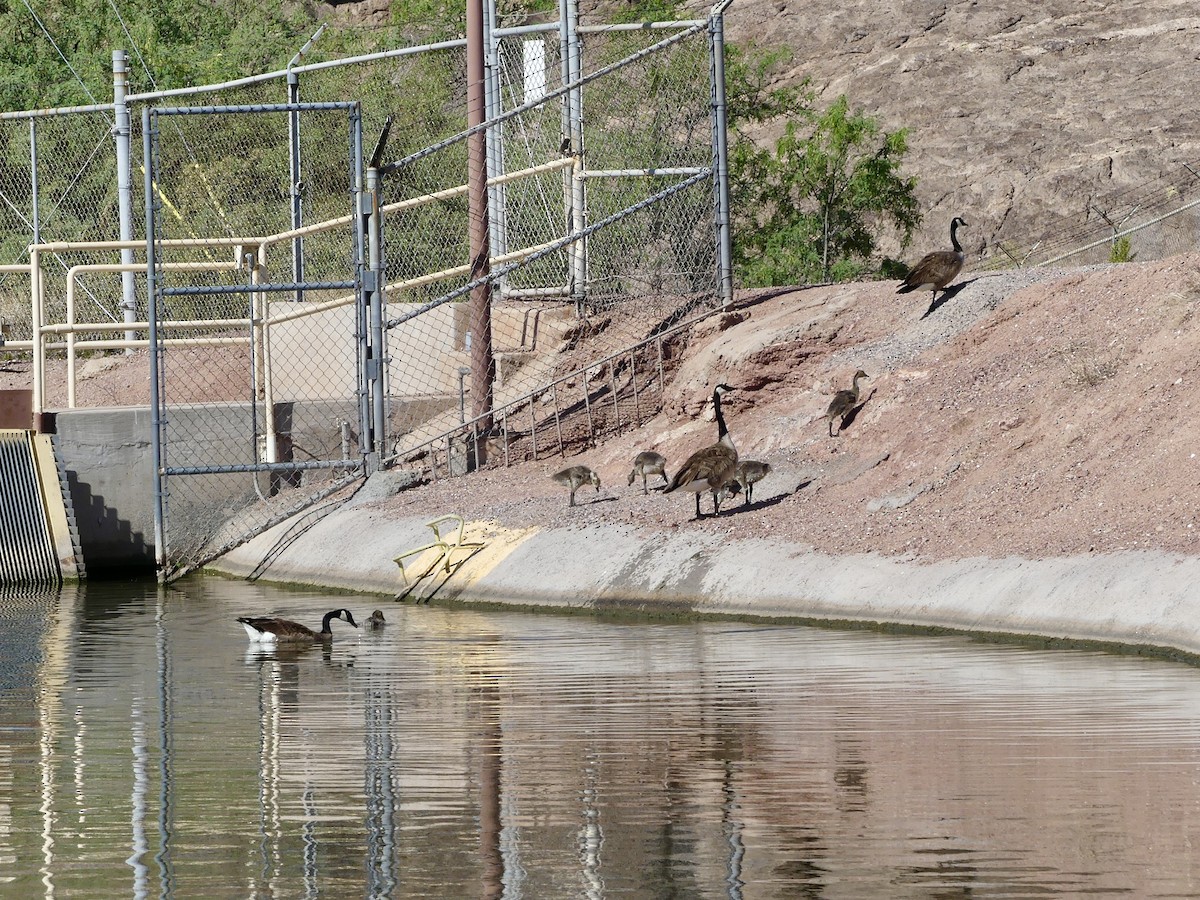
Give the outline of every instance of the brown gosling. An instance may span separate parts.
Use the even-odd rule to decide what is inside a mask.
[[[309,644],[320,641],[328,641],[332,639],[330,624],[333,619],[340,619],[357,628],[358,626],[348,609],[337,609],[324,614],[321,631],[317,632],[299,623],[281,618],[267,617],[238,617],[237,621],[242,624],[251,642],[265,645],[288,644]]]
[[[833,437],[832,423],[835,418],[843,420],[859,401],[860,388],[858,383],[860,379],[871,377],[859,368],[854,375],[851,389],[836,392],[829,405],[824,417],[829,420],[829,436]],[[842,423],[843,422],[839,421],[839,436]]]
[[[669,483],[669,479],[665,472],[666,460],[664,456],[654,451],[642,451],[635,457],[633,468],[628,477],[628,485],[632,485],[639,474],[643,482],[643,493],[648,495],[647,477],[653,475],[660,475],[665,483]]]
[[[574,508],[576,491],[582,486],[586,484],[594,485],[598,494],[601,486],[600,478],[592,469],[582,465],[575,465],[556,473],[552,476],[553,480],[568,487],[570,493],[569,506]]]
[[[936,301],[936,295],[939,290],[945,291],[950,282],[960,273],[965,261],[965,255],[956,235],[957,228],[969,225],[962,217],[955,217],[952,221],[950,232],[953,250],[941,250],[930,252],[914,265],[904,279],[896,294],[906,293],[916,290],[928,289],[932,290],[931,309]]]
[[[714,515],[719,515],[720,500],[718,493],[732,479],[738,459],[737,450],[727,428],[720,406],[720,399],[723,394],[733,390],[727,384],[718,384],[713,393],[713,405],[718,427],[718,442],[693,452],[662,492],[670,493],[678,489],[694,492],[696,496],[696,519],[702,518],[700,507],[700,494],[707,489],[713,493]]]
[[[383,627],[386,623],[382,611],[377,609],[371,615],[365,623],[373,630]]]
[[[744,506],[748,506],[752,501],[753,485],[763,479],[771,470],[769,463],[753,460],[744,460],[737,463],[733,480],[744,493]]]

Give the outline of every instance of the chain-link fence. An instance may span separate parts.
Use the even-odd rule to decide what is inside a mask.
[[[488,145],[490,274],[470,267],[472,211],[464,184],[469,138],[465,133],[387,166],[387,223],[389,460],[436,478],[577,449],[603,433],[643,423],[656,413],[688,321],[720,306],[713,182],[712,57],[707,22],[664,30],[580,29],[575,68],[561,76],[564,55],[574,49],[553,29],[515,29],[500,36],[494,46],[490,101],[494,123]],[[485,284],[490,292],[490,317],[481,335],[470,285]],[[438,266],[446,258],[464,261],[455,267]]]
[[[984,268],[1028,267],[1053,264],[1080,265],[1160,259],[1193,250],[1200,239],[1200,169],[1186,164],[1147,183],[1091,199],[1082,213],[1064,216],[1046,230],[1041,238],[1024,246],[1003,244],[984,263]]]
[[[485,39],[488,275],[473,270],[465,110],[467,90],[465,41],[403,49],[354,60],[324,60],[229,84],[129,96],[127,105],[0,115],[0,311],[5,353],[31,359],[37,409],[152,405],[166,554],[173,569],[184,570],[381,464],[411,463],[419,478],[465,472],[484,462],[478,439],[490,439],[495,463],[559,452],[654,415],[689,321],[717,307],[721,299],[715,153],[714,20],[627,27],[580,26],[574,21],[501,28],[493,12]],[[469,452],[462,427],[476,417],[479,380],[472,368],[472,277],[490,287],[487,431],[473,428]],[[362,182],[371,145],[394,115],[385,177],[380,193],[368,197]],[[368,207],[378,206],[378,280],[372,268]],[[370,297],[387,303],[378,313],[387,338],[373,345]]]

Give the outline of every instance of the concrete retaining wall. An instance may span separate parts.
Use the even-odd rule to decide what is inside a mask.
[[[657,533],[621,526],[509,529],[493,522],[468,523],[468,539],[484,540],[487,546],[457,569],[436,594],[438,599],[589,610],[620,609],[852,623],[873,623],[1092,642],[1157,650],[1169,654],[1200,655],[1200,559],[1152,552],[1134,552],[1053,559],[969,559],[927,563],[869,555],[833,557],[802,547],[761,540],[729,540],[705,533]],[[423,519],[390,519],[373,504],[351,502],[292,539],[284,525],[231,552],[212,567],[217,572],[266,580],[394,595],[406,586],[392,557],[431,540]],[[421,571],[430,557],[409,559],[408,572]]]

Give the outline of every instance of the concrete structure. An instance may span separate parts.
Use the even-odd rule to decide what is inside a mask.
[[[606,610],[714,615],[862,625],[875,624],[1100,643],[1175,656],[1200,656],[1200,600],[1192,586],[1200,577],[1200,559],[1138,551],[1053,559],[968,559],[929,563],[871,554],[835,557],[806,548],[759,540],[735,540],[704,532],[660,532],[615,525],[510,529],[493,522],[468,522],[465,539],[486,541],[486,547],[463,563],[436,593],[439,600],[597,611]],[[285,523],[219,559],[212,569],[226,574],[339,589],[395,594],[404,586],[393,556],[430,542],[425,519],[391,519],[370,502],[374,495],[364,492],[299,536],[288,537]],[[422,568],[420,560],[405,563],[409,572]]]

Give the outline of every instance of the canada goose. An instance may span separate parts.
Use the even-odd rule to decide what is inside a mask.
[[[769,463],[753,460],[738,461],[732,481],[745,492],[744,505],[749,505],[752,501],[753,485],[764,478],[771,470]]]
[[[373,630],[383,627],[386,623],[382,611],[377,609],[371,615],[365,623]]]
[[[333,636],[329,625],[333,619],[340,619],[357,628],[358,626],[349,610],[344,608],[327,612],[323,618],[321,632],[316,632],[299,623],[281,618],[267,617],[240,617],[236,620],[243,625],[251,642],[266,644],[287,643],[311,643],[317,641],[329,641]]]
[[[601,486],[600,478],[592,469],[582,465],[575,465],[556,473],[552,476],[553,480],[568,487],[570,492],[569,506],[575,507],[575,496],[577,489],[585,484],[593,484],[598,494]]]
[[[634,461],[632,470],[628,478],[628,484],[632,485],[639,474],[643,482],[643,493],[648,495],[647,477],[651,475],[660,475],[664,482],[669,483],[669,479],[665,472],[666,458],[662,455],[653,451],[644,451],[637,454]]]
[[[720,406],[720,399],[723,394],[732,390],[727,384],[718,384],[713,392],[713,405],[718,427],[718,442],[696,451],[689,457],[664,489],[662,493],[670,493],[678,489],[695,492],[696,498],[696,519],[701,518],[700,505],[700,494],[705,490],[713,491],[714,515],[719,515],[719,491],[733,476],[738,458],[736,448],[727,428]]]
[[[956,217],[951,222],[950,233],[953,250],[939,250],[928,253],[909,271],[896,293],[905,293],[921,289],[928,289],[932,290],[931,310],[936,300],[937,290],[945,291],[946,287],[959,273],[964,265],[965,257],[956,235],[958,227],[969,225],[960,217]]]
[[[837,391],[829,404],[825,416],[829,421],[829,436],[833,437],[832,423],[835,418],[840,418],[844,421],[846,416],[858,402],[860,389],[858,383],[861,378],[870,378],[863,370],[858,369],[853,377],[853,385],[851,389]],[[841,428],[841,421],[839,427],[839,435]]]

